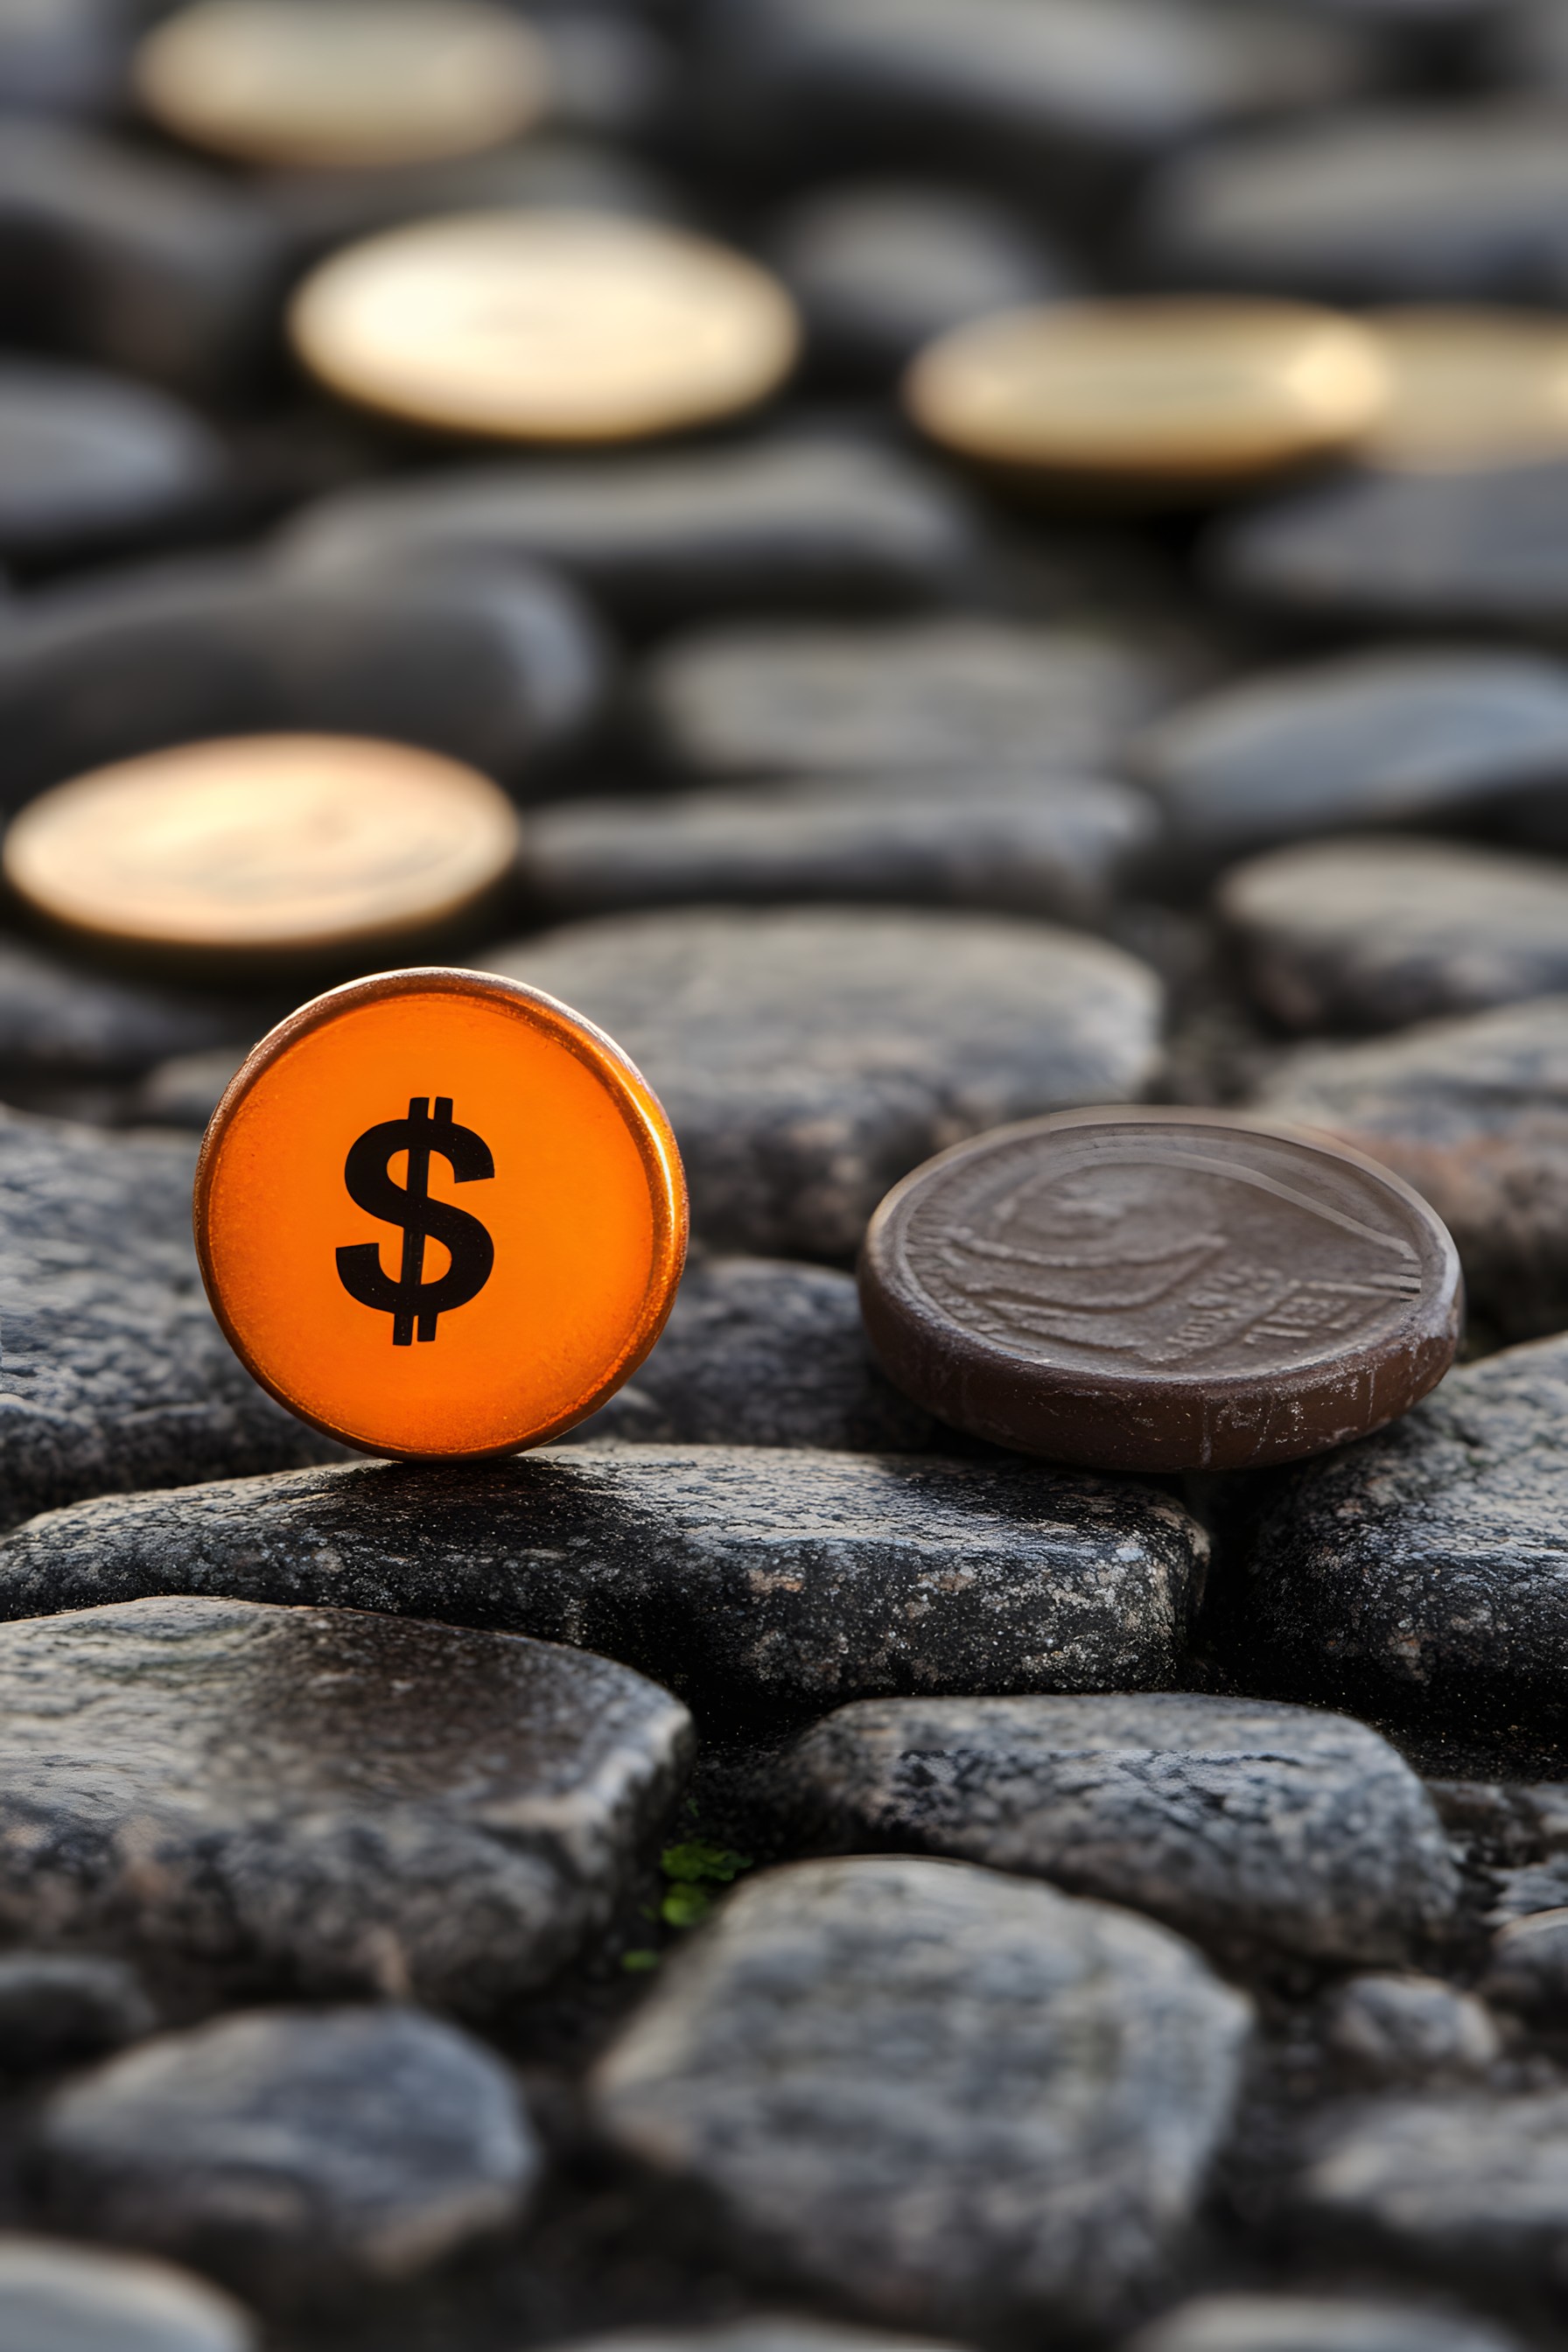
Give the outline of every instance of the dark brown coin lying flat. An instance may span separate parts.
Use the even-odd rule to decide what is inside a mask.
[[[1065,1462],[1120,1470],[1231,1469],[1310,1456],[1398,1417],[1441,1380],[1456,1351],[1462,1307],[1458,1257],[1446,1227],[1415,1192],[1371,1160],[1321,1137],[1220,1114],[1141,1108],[1060,1113],[984,1135],[930,1161],[889,1192],[873,1219],[863,1251],[859,1288],[868,1333],[889,1376],[927,1410],[982,1438]]]

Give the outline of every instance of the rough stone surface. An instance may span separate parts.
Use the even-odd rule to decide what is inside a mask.
[[[1553,2091],[1493,2098],[1478,2094],[1384,2100],[1328,2117],[1315,2130],[1293,2194],[1300,2221],[1360,2250],[1373,2251],[1429,2279],[1447,2277],[1513,2295],[1530,2288],[1560,2285],[1563,2201],[1568,2193],[1568,2092]]]
[[[285,1611],[235,1600],[153,1598],[0,1628],[0,1923],[13,1934],[197,1963],[242,1986],[278,1985],[316,1995],[349,1990],[405,1993],[479,2012],[547,1979],[605,1921],[674,1801],[688,1756],[689,1718],[669,1695],[601,1657],[508,1637],[340,1610]]]
[[[1179,2306],[1133,2336],[1124,2352],[1521,2352],[1516,2337],[1480,2319],[1414,2305],[1325,2295],[1237,2293],[1203,2295]]]
[[[10,806],[65,777],[177,740],[275,730],[355,733],[412,741],[469,761],[503,783],[527,791],[533,764],[569,741],[592,718],[605,680],[602,647],[585,608],[564,583],[523,566],[408,564],[370,578],[307,579],[247,557],[176,560],[52,590],[30,600],[25,619],[0,641],[0,801]]]
[[[1206,547],[1206,567],[1216,585],[1247,610],[1271,607],[1311,624],[1359,622],[1425,630],[1487,628],[1560,637],[1568,617],[1568,460],[1554,459],[1452,471],[1346,471],[1324,482],[1289,489],[1215,527]],[[1553,131],[1564,174],[1568,174],[1568,143]],[[1552,197],[1553,215],[1561,218],[1561,199]]]
[[[38,1519],[0,1545],[0,1612],[19,1618],[174,1590],[267,1601],[313,1602],[508,1629],[585,1644],[718,1706],[816,1708],[879,1692],[1132,1687],[1172,1681],[1204,1574],[1205,1538],[1183,1507],[1152,1487],[999,1459],[989,1463],[745,1447],[568,1448],[471,1467],[365,1465],[105,1502]]]
[[[1253,994],[1289,1028],[1391,1028],[1447,1013],[1471,1012],[1568,987],[1568,866],[1452,844],[1373,838],[1331,841],[1279,850],[1231,870],[1219,887],[1219,916],[1237,944]]]
[[[1457,1371],[1400,1424],[1267,1483],[1228,1546],[1237,1580],[1226,1605],[1237,1609],[1253,1675],[1270,1672],[1276,1687],[1462,1723],[1560,1719],[1568,1704],[1568,1337],[1512,1349]]]
[[[540,2166],[536,2140],[510,2074],[494,2056],[458,2030],[409,2008],[245,2012],[143,2044],[54,2095],[37,2136],[44,2210],[69,2228],[187,2261],[271,2305],[332,2292],[356,2281],[409,2279],[476,2240],[510,2227],[523,2211]]]
[[[1090,923],[1103,919],[1125,874],[1150,859],[1161,824],[1151,799],[1119,782],[1002,772],[992,775],[910,776],[716,787],[684,795],[564,802],[539,812],[529,827],[523,856],[523,881],[542,911],[559,918],[671,904],[837,900],[973,907]]]
[[[1501,2040],[1495,2021],[1482,2000],[1438,1979],[1416,1974],[1369,1973],[1352,1978],[1336,1989],[1325,2006],[1324,2042],[1333,2059],[1363,2084],[1406,2084],[1484,2076],[1501,2053]]]
[[[153,2032],[157,2015],[136,1973],[123,1962],[110,1958],[26,1951],[0,1953],[0,2071],[16,2077],[98,2057]]]
[[[1144,1910],[1205,1944],[1340,1962],[1403,1959],[1451,1921],[1459,1886],[1439,1823],[1422,1785],[1393,1748],[1363,1724],[1267,1702],[1165,1695],[874,1701],[842,1709],[807,1732],[781,1768],[781,1785],[818,1834],[834,1845],[910,1847],[1050,1879],[1067,1890]]]
[[[836,380],[890,384],[925,342],[979,316],[1057,298],[1069,290],[1073,273],[1023,213],[983,194],[922,182],[864,181],[815,188],[775,220],[769,241],[771,257],[795,299],[806,325],[811,360],[820,373]]]
[[[10,1523],[81,1496],[340,1459],[342,1450],[296,1422],[253,1382],[224,1341],[202,1292],[191,1239],[190,1203],[195,1146],[182,1139],[110,1134],[0,1113],[0,1292],[5,1297],[4,1358],[0,1365],[0,1521]]]
[[[570,575],[623,621],[637,625],[727,613],[746,605],[858,607],[921,603],[961,583],[976,558],[980,536],[960,493],[911,458],[860,444],[783,438],[692,455],[477,466],[341,491],[296,518],[280,542],[284,560],[310,575],[370,571],[434,553],[545,562]]]
[[[1102,2323],[1154,2278],[1191,2218],[1211,2157],[1228,2123],[1248,2010],[1180,1939],[1127,1914],[955,1864],[888,1857],[796,1864],[744,1885],[659,1988],[596,2071],[596,2115],[612,2140],[658,2171],[699,2186],[768,2263],[888,2316],[965,2326],[1018,2310]]]
[[[739,1257],[696,1257],[689,1263],[671,1317],[651,1357],[604,1408],[571,1433],[571,1440],[809,1447],[868,1453],[951,1449],[955,1437],[889,1383],[869,1352],[853,1277],[840,1270],[790,1262]]]
[[[0,2236],[0,2337],[9,2352],[255,2352],[258,2333],[247,2315],[223,2294],[167,2265],[37,2238]]]
[[[1252,1099],[1260,1115],[1332,1129],[1395,1170],[1429,1200],[1452,1232],[1461,1255],[1469,1309],[1493,1332],[1512,1340],[1531,1338],[1568,1327],[1568,995],[1540,998],[1462,1019],[1426,1024],[1384,1040],[1304,1047],[1278,1066]]]
[[[697,1234],[712,1246],[835,1260],[850,1257],[876,1205],[892,1183],[937,1150],[978,1130],[1058,1108],[1136,1097],[1152,1073],[1162,991],[1152,971],[1120,950],[1080,936],[990,916],[839,909],[723,910],[605,918],[500,949],[482,959],[489,968],[542,987],[608,1029],[640,1067],[669,1113],[685,1160]]]
[[[284,242],[261,205],[234,178],[65,122],[11,115],[0,124],[0,241],[4,247],[8,340],[37,341],[204,397],[232,386],[274,349],[276,308],[286,280]]]
[[[1093,767],[1108,759],[1171,698],[1177,683],[1172,664],[1149,646],[1090,631],[963,617],[837,627],[761,623],[707,630],[663,647],[644,674],[644,700],[655,738],[669,764],[699,780],[741,775],[842,774],[1019,766],[1037,772]]]
[[[1227,138],[1178,159],[1155,177],[1143,197],[1142,242],[1145,255],[1191,283],[1234,286],[1335,300],[1509,299],[1547,293],[1564,247],[1563,205],[1568,196],[1568,152],[1555,110],[1511,100],[1478,104],[1405,103]]]
[[[159,529],[178,530],[216,497],[226,473],[222,446],[197,416],[164,394],[107,375],[30,359],[8,357],[0,367],[0,554],[31,561],[102,548]]]
[[[1568,834],[1568,667],[1542,654],[1452,647],[1366,652],[1255,677],[1219,690],[1159,721],[1134,748],[1134,770],[1160,793],[1178,844],[1197,861],[1220,860],[1306,835],[1346,829],[1481,817],[1534,835],[1537,825]]]

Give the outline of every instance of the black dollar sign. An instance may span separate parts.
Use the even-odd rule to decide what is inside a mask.
[[[428,1198],[429,1161],[434,1151],[449,1162],[458,1183],[493,1179],[495,1171],[491,1152],[479,1135],[454,1123],[452,1098],[437,1097],[433,1118],[427,1097],[411,1099],[407,1118],[377,1124],[360,1137],[346,1155],[345,1184],[353,1202],[370,1214],[404,1229],[401,1273],[396,1282],[385,1274],[376,1243],[339,1247],[335,1255],[340,1278],[350,1295],[365,1307],[393,1315],[393,1345],[411,1346],[416,1329],[422,1343],[436,1340],[439,1316],[469,1303],[483,1288],[492,1272],[495,1245],[480,1220],[448,1203]],[[447,1249],[451,1262],[446,1274],[426,1284],[423,1277],[426,1241],[432,1235]],[[390,1160],[404,1150],[409,1155],[406,1188],[391,1181]]]

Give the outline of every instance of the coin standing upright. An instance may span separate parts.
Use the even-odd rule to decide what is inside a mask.
[[[379,975],[337,989],[304,1006],[258,1045],[219,1104],[205,1139],[194,1195],[196,1248],[209,1299],[229,1341],[258,1382],[298,1416],[363,1452],[406,1457],[474,1457],[519,1450],[572,1427],[621,1385],[654,1345],[672,1303],[686,1251],[687,1198],[678,1149],[658,1102],[632,1064],[601,1031],[543,992],[492,974],[434,967]]]

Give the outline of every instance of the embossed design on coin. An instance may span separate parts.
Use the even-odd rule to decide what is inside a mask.
[[[980,1139],[927,1165],[884,1202],[868,1240],[861,1283],[868,1327],[891,1374],[925,1405],[977,1433],[1068,1459],[1131,1467],[1227,1466],[1310,1453],[1393,1418],[1442,1375],[1457,1341],[1458,1276],[1452,1244],[1433,1212],[1394,1177],[1328,1142],[1219,1116],[1141,1111],[1068,1114]]]

